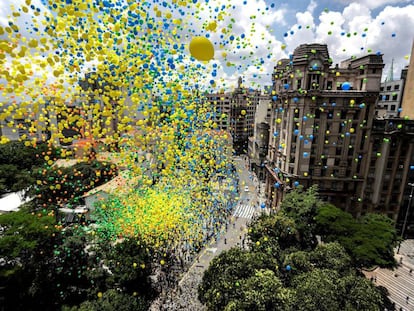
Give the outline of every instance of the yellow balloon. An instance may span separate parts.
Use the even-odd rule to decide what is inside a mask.
[[[190,43],[189,48],[191,55],[198,60],[203,61],[208,61],[214,58],[214,49],[213,45],[210,40],[204,37],[198,36],[192,39]]]

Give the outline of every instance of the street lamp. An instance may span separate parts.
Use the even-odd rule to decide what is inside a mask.
[[[410,192],[408,206],[405,214],[405,218],[403,224],[401,235],[401,239],[405,238],[404,237],[405,229],[406,229],[407,221],[411,205],[411,203],[413,195],[414,187],[414,183],[408,183],[408,186],[412,187]],[[401,243],[400,241],[400,243],[397,252],[398,255],[400,249]]]

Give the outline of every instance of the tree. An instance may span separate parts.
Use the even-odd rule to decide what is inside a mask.
[[[125,293],[138,295],[148,300],[150,300],[155,297],[156,293],[152,285],[150,278],[152,271],[152,255],[148,246],[142,241],[136,238],[127,238],[105,250],[105,263],[112,275],[113,281]]]
[[[25,210],[22,210],[8,214],[0,215],[0,257],[3,263],[0,268],[0,285],[4,286],[5,304],[8,310],[30,310],[34,305],[39,306],[55,301],[50,297],[55,293],[49,293],[45,301],[39,296],[38,283],[34,282],[40,275],[42,270],[41,266],[48,267],[47,263],[53,255],[53,250],[59,239],[59,233],[57,227],[56,229],[53,215],[41,212],[37,213],[30,213]],[[44,283],[48,280],[47,275],[42,275]],[[46,284],[48,289],[50,284]]]
[[[348,274],[352,268],[352,264],[351,259],[344,248],[340,244],[336,242],[331,243],[323,244],[317,246],[314,250],[309,253],[310,261],[314,267],[322,269],[329,269],[334,270],[342,276]]]
[[[141,298],[126,294],[122,292],[118,291],[114,289],[111,289],[103,293],[99,293],[98,299],[94,300],[90,300],[83,302],[80,306],[71,308],[66,306],[61,311],[97,311],[95,310],[104,311],[111,311],[115,310],[120,311],[147,311],[149,306],[148,302]]]
[[[293,306],[294,310],[312,311],[313,310],[339,311],[345,310],[349,311],[366,310],[378,311],[383,310],[384,303],[381,292],[366,278],[351,271],[342,276],[335,270],[329,269],[314,268],[314,269],[294,277],[293,282],[293,287],[296,293]]]
[[[339,276],[348,275],[352,270],[351,259],[344,249],[339,243],[335,242],[336,243],[331,243],[319,245],[312,251],[300,251],[292,252],[286,255],[283,262],[284,272],[282,275],[282,280],[286,286],[292,286],[292,279],[301,274],[309,272],[315,269],[322,269],[335,271]],[[290,267],[287,271],[286,267]]]
[[[362,267],[369,267],[375,265],[391,268],[396,266],[396,262],[394,258],[394,249],[397,245],[398,241],[398,236],[394,225],[394,221],[385,215],[377,214],[367,214],[358,220],[358,229],[355,233],[352,248],[347,248],[351,252],[351,256],[354,257],[356,265]]]
[[[37,181],[37,185],[33,192],[36,196],[36,203],[45,207],[53,207],[60,206],[67,203],[77,204],[80,197],[86,192],[110,180],[117,174],[117,170],[113,164],[103,163],[95,160],[88,162],[80,162],[71,167],[64,168],[56,167],[45,168],[37,170],[35,174]]]
[[[296,228],[299,234],[299,241],[302,249],[313,249],[317,244],[315,233],[316,229],[316,224],[314,219],[321,202],[317,196],[317,186],[313,186],[304,191],[302,186],[287,194],[281,205],[281,213],[295,220]]]
[[[326,204],[318,209],[318,213],[315,218],[317,225],[317,231],[325,242],[337,241],[342,245],[351,257],[356,267],[370,267],[376,265],[383,267],[394,267],[396,263],[394,257],[394,249],[396,246],[398,238],[393,222],[388,216],[377,214],[367,214],[359,219],[355,219],[348,213],[341,210],[330,204]]]
[[[248,234],[250,241],[254,244],[259,241],[263,246],[268,245],[278,245],[282,250],[296,246],[299,247],[299,234],[297,230],[295,221],[291,218],[284,215],[271,215],[261,214],[258,218],[253,220],[249,227]],[[277,256],[278,252],[272,255]]]
[[[338,289],[337,280],[339,276],[337,272],[329,269],[313,269],[312,271],[306,272],[295,277],[292,282],[293,286],[296,291],[295,300],[293,306],[293,310],[304,311],[342,311],[342,310],[339,304]]]
[[[266,255],[261,253],[250,252],[237,248],[233,248],[223,252],[218,256],[214,258],[205,272],[201,283],[198,290],[198,296],[200,301],[206,304],[210,310],[223,310],[231,301],[244,299],[239,288],[244,284],[248,284],[248,279],[255,275],[258,270],[264,269],[273,271],[276,277],[278,276],[277,267],[277,263]]]
[[[338,287],[341,310],[353,311],[364,310],[368,310],[377,311],[384,310],[383,306],[384,302],[380,290],[373,285],[369,280],[364,277],[358,276],[353,273],[347,275],[343,277],[338,280]]]
[[[26,146],[24,142],[18,141],[13,141],[5,144],[0,144],[0,195],[11,192],[26,190],[33,185],[35,180],[33,177],[31,172],[36,168],[41,167],[47,164],[49,160],[56,160],[59,154],[59,150],[45,143],[41,143],[34,147],[32,145]]]
[[[316,228],[317,233],[324,237],[324,241],[328,242],[335,241],[337,236],[346,236],[353,235],[356,229],[356,222],[352,215],[340,209],[329,203],[325,203],[318,208],[317,213],[315,217],[316,224]]]
[[[10,164],[0,164],[0,194],[4,194],[12,192],[16,192],[21,191],[26,189],[34,183],[34,178],[30,175],[28,171],[22,169],[17,166]]]
[[[253,275],[240,284],[238,291],[239,298],[230,301],[224,309],[229,311],[233,310],[251,311],[258,310],[256,311],[279,310],[281,311],[286,310],[291,310],[291,304],[294,295],[294,291],[290,289],[284,288],[282,283],[272,270],[257,270],[254,275]]]

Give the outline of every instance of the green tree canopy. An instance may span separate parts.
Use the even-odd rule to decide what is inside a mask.
[[[232,300],[225,306],[224,310],[233,311],[257,311],[277,310],[284,311],[291,310],[291,305],[294,295],[294,291],[290,289],[284,288],[282,283],[279,278],[275,275],[274,271],[268,270],[258,270],[249,278],[242,282],[237,290],[239,297]]]
[[[118,285],[125,293],[138,295],[149,299],[153,298],[156,294],[151,282],[150,277],[152,270],[152,252],[145,243],[136,238],[128,238],[109,246],[105,251],[105,263],[111,272],[114,283]]]
[[[355,274],[350,274],[339,279],[338,286],[339,293],[341,293],[340,302],[341,310],[353,311],[364,310],[368,310],[377,311],[384,310],[383,306],[384,302],[380,290],[373,285],[369,280],[363,277],[359,276]]]
[[[295,221],[297,231],[299,232],[299,239],[302,249],[313,249],[317,244],[315,233],[316,229],[315,216],[317,215],[317,211],[321,203],[317,195],[317,187],[313,186],[304,191],[302,186],[287,194],[281,204],[281,213],[291,218]]]
[[[270,245],[268,244],[278,245],[282,250],[296,246],[299,247],[299,234],[297,230],[295,221],[291,218],[284,215],[270,215],[262,214],[249,225],[248,235],[251,242],[254,244],[259,241],[263,245]],[[279,255],[275,253],[274,256]]]
[[[223,310],[232,300],[243,300],[241,295],[240,286],[246,283],[248,279],[255,275],[256,272],[262,269],[272,270],[277,278],[277,263],[266,255],[267,254],[246,251],[239,248],[234,248],[223,252],[218,256],[213,259],[203,276],[202,282],[199,287],[198,292],[199,300],[207,305],[210,310]]]
[[[383,267],[391,267],[395,266],[394,251],[398,238],[393,222],[388,216],[377,214],[367,214],[359,219],[355,219],[348,213],[341,210],[330,204],[325,204],[318,209],[318,213],[315,218],[317,225],[317,231],[325,242],[337,241],[342,245],[351,257],[355,266],[360,267],[370,267],[376,265]]]
[[[120,311],[144,311],[148,310],[148,302],[141,298],[126,294],[122,292],[118,291],[114,289],[111,289],[101,294],[103,295],[94,300],[90,300],[83,302],[80,306],[76,307],[63,307],[62,311],[111,311],[115,310]]]
[[[59,150],[45,143],[39,143],[35,148],[31,145],[27,146],[21,141],[14,141],[4,144],[0,144],[0,195],[11,192],[26,190],[33,185],[35,180],[32,175],[32,171],[36,168],[45,166],[49,160],[53,161],[57,159],[59,154]]]
[[[294,278],[292,284],[296,291],[294,306],[293,310],[304,311],[342,311],[339,304],[338,286],[337,281],[339,276],[336,271],[328,269],[314,269],[299,275]]]
[[[34,175],[37,180],[37,185],[33,192],[36,196],[36,200],[37,204],[45,207],[54,206],[60,206],[67,203],[78,203],[80,197],[86,192],[112,179],[117,173],[117,169],[113,164],[105,163],[94,160],[89,162],[81,162],[69,167],[53,167],[38,169]]]
[[[0,266],[0,286],[4,286],[5,304],[8,310],[30,310],[36,296],[36,305],[41,306],[43,301],[37,296],[38,292],[38,284],[33,280],[43,277],[43,282],[47,282],[48,278],[48,274],[42,275],[42,267],[48,267],[47,262],[53,255],[54,246],[59,240],[59,233],[55,225],[55,218],[43,212],[35,213],[30,213],[24,209],[8,214],[0,215],[0,259],[5,263]],[[55,294],[50,292],[48,298],[50,302],[54,300],[49,298]],[[47,283],[48,290],[51,284]]]

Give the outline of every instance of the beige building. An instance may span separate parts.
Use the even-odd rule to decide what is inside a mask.
[[[268,150],[269,142],[269,125],[272,107],[272,103],[270,94],[267,95],[269,96],[261,98],[257,107],[255,115],[254,128],[254,135],[248,138],[248,156],[250,169],[254,171],[260,180],[264,180],[264,165],[266,162],[266,158]]]
[[[317,184],[321,198],[332,203],[357,216],[370,212],[384,213],[397,222],[397,227],[401,229],[406,215],[410,189],[407,185],[414,181],[414,121],[402,118],[385,118],[375,117],[375,113],[380,91],[383,64],[382,55],[373,54],[347,60],[336,66],[332,66],[326,45],[316,44],[298,46],[290,60],[281,60],[275,68],[273,76],[273,105],[271,121],[269,148],[266,167],[266,194],[268,206],[277,209],[280,202],[288,191],[299,185],[306,187]],[[408,214],[408,225],[412,219],[412,211]]]
[[[369,160],[369,164],[365,173],[363,205],[365,210],[372,212],[380,212],[385,214],[397,221],[397,228],[401,230],[405,217],[409,202],[409,194],[411,190],[408,184],[414,182],[414,120],[410,120],[402,118],[390,118],[386,119],[374,119],[371,132],[367,157]],[[407,219],[408,224],[412,224],[414,220],[413,216],[413,210],[411,209]],[[414,233],[414,226],[405,231]]]
[[[246,154],[248,150],[248,138],[254,135],[254,121],[256,109],[259,102],[263,96],[260,90],[249,89],[242,86],[242,78],[240,77],[238,81],[238,85],[233,92],[208,94],[206,96],[206,100],[211,103],[213,108],[214,119],[218,127],[218,129],[227,131],[231,134],[233,142],[233,148],[237,154]]]
[[[401,116],[403,117],[407,117],[412,120],[414,119],[414,39],[413,42],[410,59],[405,85],[405,91],[403,97],[402,104],[401,109],[402,107]]]
[[[332,66],[327,47],[321,44],[300,45],[294,52],[292,58],[279,61],[273,72],[273,88],[274,92],[269,145],[268,162],[266,166],[267,176],[267,184],[266,191],[269,204],[275,209],[285,192],[300,184],[307,187],[313,184],[318,184],[323,198],[357,215],[363,212],[362,204],[364,199],[364,176],[370,161],[368,156],[370,133],[376,103],[379,93],[383,64],[382,55],[370,55],[346,60],[339,65]]]

